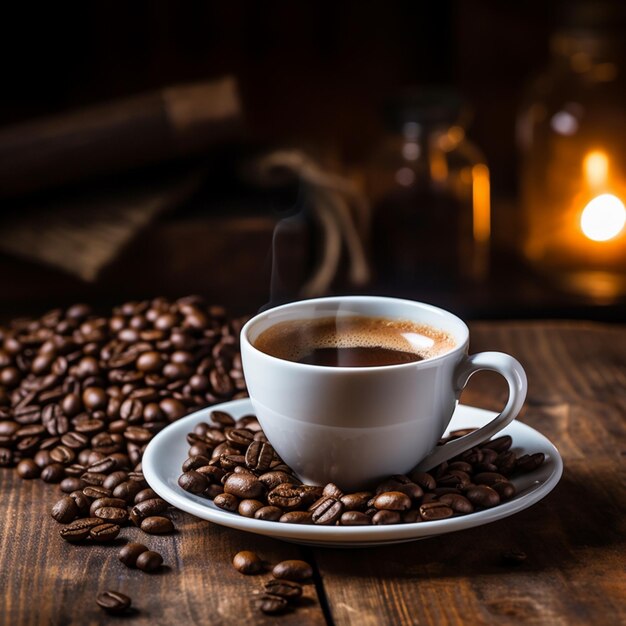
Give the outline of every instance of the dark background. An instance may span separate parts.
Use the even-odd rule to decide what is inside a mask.
[[[353,170],[366,161],[383,133],[381,110],[384,100],[405,85],[453,85],[464,95],[473,112],[469,135],[485,153],[491,172],[495,224],[513,220],[518,189],[515,120],[526,83],[548,63],[549,39],[559,12],[557,2],[537,1],[514,3],[491,0],[408,2],[97,2],[68,5],[22,5],[1,11],[0,58],[3,92],[0,104],[0,124],[4,126],[170,85],[231,74],[238,78],[246,119],[245,146],[299,146]],[[254,311],[269,299],[270,248],[272,225],[277,220],[275,208],[297,202],[298,192],[282,194],[278,199],[223,183],[229,177],[218,174],[188,203],[167,214],[143,234],[93,283],[86,283],[60,271],[0,254],[0,300],[5,314],[39,311],[82,298],[106,306],[123,299],[200,292],[239,311]],[[616,320],[623,318],[623,306],[600,304],[556,292],[521,266],[503,249],[490,283],[468,291],[435,290],[401,294],[435,302],[470,317],[587,317]],[[251,214],[268,218],[258,229],[245,221]],[[1,211],[15,211],[22,199],[3,201]],[[201,246],[203,229],[221,244]],[[247,272],[252,265],[260,271],[252,280]],[[344,292],[348,288],[339,281],[333,291]],[[305,233],[303,250],[313,245]],[[111,183],[105,179],[97,182],[101,189]],[[314,253],[305,253],[305,264]]]

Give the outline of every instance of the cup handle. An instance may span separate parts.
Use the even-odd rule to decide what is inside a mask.
[[[502,412],[486,425],[473,432],[445,444],[437,447],[424,459],[415,468],[421,471],[426,471],[490,438],[507,425],[517,416],[522,407],[526,397],[527,389],[527,378],[524,370],[520,363],[510,355],[498,352],[484,352],[468,356],[458,365],[455,374],[455,386],[459,394],[474,373],[481,370],[489,370],[501,374],[507,382],[509,387],[509,395],[508,400]]]

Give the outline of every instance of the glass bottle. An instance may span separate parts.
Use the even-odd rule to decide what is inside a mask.
[[[552,278],[564,289],[600,298],[612,298],[626,291],[626,208],[626,124],[623,29],[626,24],[626,9],[618,3],[589,3],[571,2],[561,15],[561,25],[551,39],[551,58],[548,66],[530,86],[518,119],[518,141],[521,152],[521,197],[525,229],[521,251],[533,267]]]
[[[403,94],[389,105],[386,111],[386,132],[381,146],[372,159],[368,182],[374,210],[371,242],[374,271],[380,288],[409,292],[416,287],[451,287],[464,279],[481,280],[487,275],[490,231],[489,173],[481,152],[466,136],[467,111],[456,93],[442,89],[416,89]]]

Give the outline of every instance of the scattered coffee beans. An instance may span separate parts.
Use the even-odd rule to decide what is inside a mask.
[[[131,605],[131,599],[126,595],[116,591],[108,591],[98,594],[96,599],[97,605],[110,614],[117,615],[127,612]]]
[[[149,550],[145,545],[138,543],[129,543],[122,547],[118,555],[119,560],[128,567],[135,567],[139,556]]]
[[[158,553],[153,551],[148,550],[141,553],[136,560],[136,567],[141,570],[147,572],[152,572],[156,570],[161,567],[163,560],[162,556]]]
[[[312,577],[313,573],[312,567],[304,561],[300,560],[287,560],[279,563],[273,568],[272,572],[273,578],[299,582],[308,580]]]
[[[263,563],[256,553],[249,551],[239,551],[234,557],[232,563],[236,570],[241,573],[247,575],[260,573],[263,569]]]

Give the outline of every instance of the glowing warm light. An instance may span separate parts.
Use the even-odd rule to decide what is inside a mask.
[[[580,223],[581,229],[585,236],[591,240],[600,242],[609,240],[617,236],[623,229],[626,224],[626,208],[620,199],[611,194],[602,194],[589,202],[584,209],[581,216]]]
[[[561,135],[568,136],[574,135],[578,130],[579,126],[577,118],[568,111],[559,111],[552,116],[550,124],[553,130]]]
[[[480,242],[485,242],[489,241],[491,228],[490,221],[490,186],[489,171],[487,166],[483,164],[478,164],[473,166],[472,170],[473,216],[473,236],[475,241]]]
[[[583,161],[583,172],[588,183],[593,186],[599,186],[605,184],[608,176],[609,162],[607,155],[601,151],[594,151],[587,154]]]

